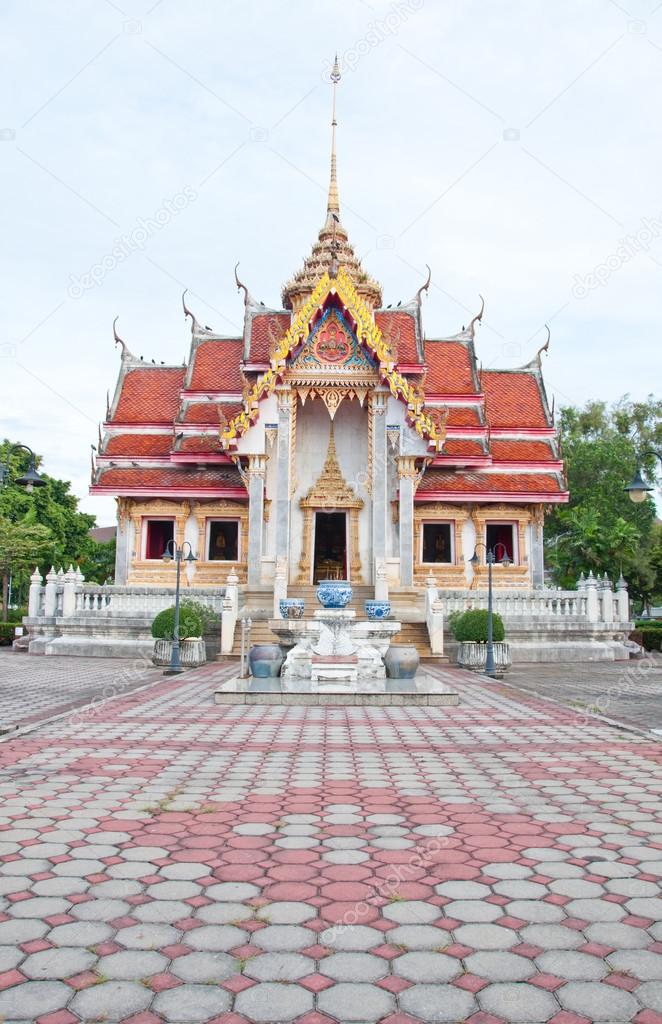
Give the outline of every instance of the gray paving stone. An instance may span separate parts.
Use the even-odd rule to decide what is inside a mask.
[[[384,933],[380,930],[364,926],[340,926],[336,927],[332,926],[320,933],[319,941],[325,946],[342,951],[367,951],[384,943]]]
[[[0,972],[8,971],[14,968],[20,961],[24,959],[26,954],[23,951],[12,946],[0,946]]]
[[[605,890],[611,893],[633,897],[644,897],[657,896],[661,894],[660,886],[653,882],[645,881],[635,878],[621,879],[609,880],[604,883]]]
[[[388,975],[389,971],[388,964],[383,958],[360,952],[334,953],[326,958],[320,963],[320,972],[332,979],[339,982],[374,982]]]
[[[159,874],[168,879],[193,881],[199,878],[209,876],[210,870],[209,865],[184,862],[166,865],[159,868]]]
[[[662,920],[662,900],[659,897],[655,898],[633,898],[627,901],[625,905],[627,911],[631,914],[648,918],[654,921]]]
[[[116,941],[127,948],[149,950],[157,949],[178,942],[181,935],[180,931],[168,925],[148,924],[138,924],[117,931]]]
[[[247,976],[258,981],[267,982],[293,982],[311,973],[311,961],[309,957],[293,953],[266,953],[252,957],[242,972]],[[332,957],[327,957],[323,962],[325,968]],[[356,956],[361,954],[350,954]]]
[[[620,878],[632,876],[638,874],[640,869],[644,870],[643,866],[637,867],[619,862],[609,861],[592,862],[590,866],[590,873],[608,878]]]
[[[283,901],[271,903],[260,908],[259,913],[259,918],[265,920],[274,925],[294,925],[302,923],[316,916],[317,910],[304,902]]]
[[[638,1013],[639,1006],[634,996],[624,990],[594,982],[570,981],[555,993],[563,1008],[587,1017],[591,1020],[614,1019],[629,1021]]]
[[[295,951],[311,945],[315,940],[315,934],[308,929],[294,925],[276,925],[271,925],[252,933],[252,941],[256,946],[269,952],[288,951]]]
[[[608,972],[607,966],[601,958],[576,951],[558,950],[548,950],[536,958],[536,964],[542,972],[552,974],[570,981],[574,980],[597,981],[603,978]]]
[[[388,942],[397,946],[403,946],[407,950],[437,949],[446,946],[449,941],[449,935],[447,931],[430,925],[401,925],[388,932]]]
[[[586,881],[582,879],[571,879],[558,879],[549,883],[549,889],[553,893],[575,899],[594,898],[599,898],[604,895],[607,890],[606,887],[594,882]]]
[[[620,950],[607,957],[609,965],[620,971],[625,971],[643,981],[662,980],[662,955],[643,949],[636,951]]]
[[[234,926],[228,925],[217,926],[213,925],[206,925],[199,928],[192,929],[186,933],[186,944],[194,949],[216,951],[226,951],[238,946],[242,945],[248,941],[248,933]]]
[[[648,981],[639,986],[636,992],[637,998],[643,1007],[662,1013],[662,983],[655,981]]]
[[[454,935],[457,941],[477,950],[489,950],[508,949],[520,941],[516,932],[502,926],[491,924],[467,924],[455,929]]]
[[[147,951],[127,950],[105,956],[100,959],[96,969],[100,975],[115,980],[139,980],[164,971],[168,962],[167,958],[154,951]]]
[[[428,1024],[450,1021],[455,1022],[465,1020],[476,1008],[475,1000],[472,995],[452,985],[434,984],[418,984],[404,991],[399,996],[400,1008],[406,1012],[419,1017]]]
[[[528,881],[514,879],[516,880],[506,880],[496,883],[493,887],[495,893],[513,899],[524,900],[544,898],[548,893],[547,887],[541,884]]]
[[[293,1020],[297,1017],[313,1009],[314,1000],[312,994],[299,986],[267,982],[258,984],[239,993],[235,1000],[235,1011],[246,1016],[250,1020],[256,1022],[284,1022]]]
[[[440,895],[453,900],[481,900],[486,898],[491,895],[491,891],[490,887],[481,883],[470,881],[459,880],[457,881],[449,881],[441,883],[435,886],[435,891]]]
[[[106,867],[101,860],[69,860],[50,865],[46,868],[41,870],[51,870],[55,875],[71,877],[84,877],[93,874],[99,873],[104,871]]]
[[[482,1010],[500,1017],[512,1024],[519,1022],[528,1022],[528,1024],[537,1024],[548,1021],[558,1010],[558,1005],[551,994],[535,986],[524,983],[503,982],[492,984],[479,992],[477,997]]]
[[[208,1020],[230,1009],[231,1003],[231,995],[220,987],[213,985],[185,984],[162,992],[155,997],[152,1008],[154,1013],[162,1015],[166,1020],[194,1024]]]
[[[250,883],[226,882],[209,886],[205,891],[205,896],[215,901],[240,902],[247,900],[260,895],[260,889],[256,886]]]
[[[76,993],[69,1007],[84,1020],[100,1020],[104,1022],[116,1022],[148,1008],[154,994],[143,985],[132,982],[118,981],[107,981]]]
[[[220,982],[239,972],[235,958],[221,952],[195,952],[178,957],[172,962],[169,971],[185,982],[194,983],[201,983]]]
[[[130,914],[132,909],[131,905],[122,900],[114,899],[93,899],[83,903],[75,904],[70,911],[71,915],[81,920],[88,921],[109,921]]]
[[[523,928],[520,933],[524,941],[539,946],[544,949],[574,949],[584,944],[585,940],[581,932],[555,924],[533,924]]]
[[[156,900],[135,906],[130,915],[140,921],[152,923],[170,923],[190,917],[192,909],[190,905],[182,901],[170,900]]]
[[[40,1016],[64,1008],[71,996],[71,988],[67,985],[60,981],[29,981],[0,992],[0,1019],[9,1024],[12,1019],[24,1020],[29,1024]]]
[[[85,878],[48,878],[32,884],[31,891],[38,896],[68,896],[71,894],[85,892],[90,888],[90,884]]]
[[[109,881],[104,882],[93,885],[89,889],[90,895],[99,898],[121,899],[130,896],[136,895],[142,892],[143,887],[136,881],[125,879],[114,879]],[[53,879],[50,881],[66,881]],[[87,885],[88,883],[82,880]]]
[[[35,980],[49,979],[56,980],[63,980],[90,969],[97,959],[95,955],[85,949],[70,947],[44,950],[30,955],[21,966],[21,971],[28,977]]]
[[[37,920],[31,919],[23,920],[9,920],[4,922],[0,922],[0,945],[8,945],[17,944],[43,937],[48,930],[48,925]]]
[[[504,908],[498,905],[476,899],[452,901],[442,908],[445,916],[469,923],[487,923],[492,922],[504,915]]]
[[[587,938],[591,941],[598,942],[617,949],[637,949],[647,947],[650,943],[650,938],[646,930],[619,922],[614,923],[597,923],[589,925],[585,932]]]
[[[496,862],[485,864],[482,874],[500,879],[521,879],[530,877],[534,872],[531,868],[523,865],[512,862],[506,862],[504,863]]]
[[[200,895],[202,891],[202,887],[191,881],[183,880],[168,880],[147,886],[146,895],[153,899],[173,901],[182,901]]]
[[[377,1021],[395,1010],[396,1006],[394,997],[384,990],[372,985],[340,982],[333,987],[320,993],[318,997],[318,1007],[321,1012],[330,1014],[344,1022],[356,1022]]]
[[[385,918],[402,924],[408,924],[429,923],[438,919],[442,916],[442,908],[423,901],[397,901],[384,907],[382,913]]]
[[[392,961],[392,969],[393,973],[413,982],[428,983],[437,983],[451,981],[462,972],[462,964],[457,958],[436,952],[408,952]],[[324,973],[326,973],[326,961],[323,966]]]
[[[514,900],[501,909],[502,913],[533,923],[552,924],[561,922],[566,915],[563,909],[553,904],[540,900]]]
[[[199,908],[195,913],[196,918],[208,924],[227,924],[250,920],[252,917],[255,909],[251,906],[239,903],[214,903]]]
[[[23,876],[27,878],[31,875],[47,871],[53,870],[53,867],[48,860],[25,857],[18,860],[0,864],[0,874],[14,876]],[[56,868],[60,866],[56,864]]]
[[[536,973],[535,967],[530,959],[508,951],[482,951],[470,955],[465,958],[465,964],[468,970],[480,977],[492,982],[519,981],[524,981]]]

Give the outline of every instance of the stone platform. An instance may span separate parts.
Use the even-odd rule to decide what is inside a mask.
[[[320,686],[319,682],[310,679],[286,680],[280,678],[264,679],[233,677],[221,684],[214,692],[214,701],[219,704],[287,705],[394,706],[403,705],[436,706],[458,706],[460,697],[437,675],[419,672],[413,680],[384,680],[379,687],[371,682],[350,687],[341,684]]]

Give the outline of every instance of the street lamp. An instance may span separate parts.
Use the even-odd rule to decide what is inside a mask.
[[[643,503],[648,494],[655,489],[646,482],[642,475],[641,465],[638,465],[633,480],[623,489],[628,493],[630,500],[634,503]],[[643,457],[655,456],[662,462],[662,453],[653,449],[649,449],[643,453]]]
[[[34,452],[28,446],[21,444],[15,444],[8,449],[5,463],[0,465],[0,486],[4,486],[9,482],[10,466],[10,457],[16,451],[22,450],[28,452],[30,457],[28,468],[24,474],[16,479],[16,484],[24,487],[28,493],[32,493],[35,487],[41,487],[46,486],[46,482],[38,473],[36,469],[36,457]]]
[[[498,543],[492,548],[488,548],[483,542],[478,542],[475,546],[473,554],[469,561],[474,569],[480,564],[477,552],[479,547],[484,548],[486,553],[486,562],[488,566],[488,610],[487,633],[486,671],[487,677],[496,678],[494,659],[493,632],[493,602],[492,579],[492,566],[497,561],[507,569],[511,564],[511,560],[508,555],[506,547],[503,543]],[[498,554],[500,548],[504,551],[500,559]]]
[[[180,651],[179,625],[180,621],[180,576],[182,560],[192,564],[197,560],[193,554],[191,544],[185,540],[179,547],[172,538],[167,544],[162,556],[163,562],[170,563],[174,559],[176,566],[176,581],[175,612],[173,628],[173,640],[170,664],[163,674],[167,676],[181,674],[184,670],[181,664]],[[184,554],[187,547],[189,554]]]

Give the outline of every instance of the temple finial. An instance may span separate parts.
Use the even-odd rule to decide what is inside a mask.
[[[330,77],[333,88],[332,113],[332,137],[331,154],[330,179],[327,208],[327,214],[330,215],[334,214],[338,216],[340,212],[337,178],[336,147],[336,129],[337,125],[336,114],[336,98],[337,84],[341,77],[337,54],[336,53]]]

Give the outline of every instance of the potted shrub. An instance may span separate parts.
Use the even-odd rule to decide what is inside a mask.
[[[198,667],[206,662],[206,649],[203,637],[204,630],[214,617],[214,613],[208,608],[198,602],[183,600],[180,604],[179,628],[180,648],[180,659],[183,667]],[[152,659],[156,666],[167,666],[171,662],[174,628],[175,609],[173,605],[158,613],[152,623],[152,635],[155,639],[154,653]]]
[[[454,618],[451,625],[454,637],[458,642],[458,665],[477,672],[484,672],[486,667],[487,649],[488,612],[484,609],[471,609]],[[492,618],[494,663],[497,676],[502,676],[511,663],[509,644],[504,642],[505,632],[503,621],[499,613],[493,613]]]

